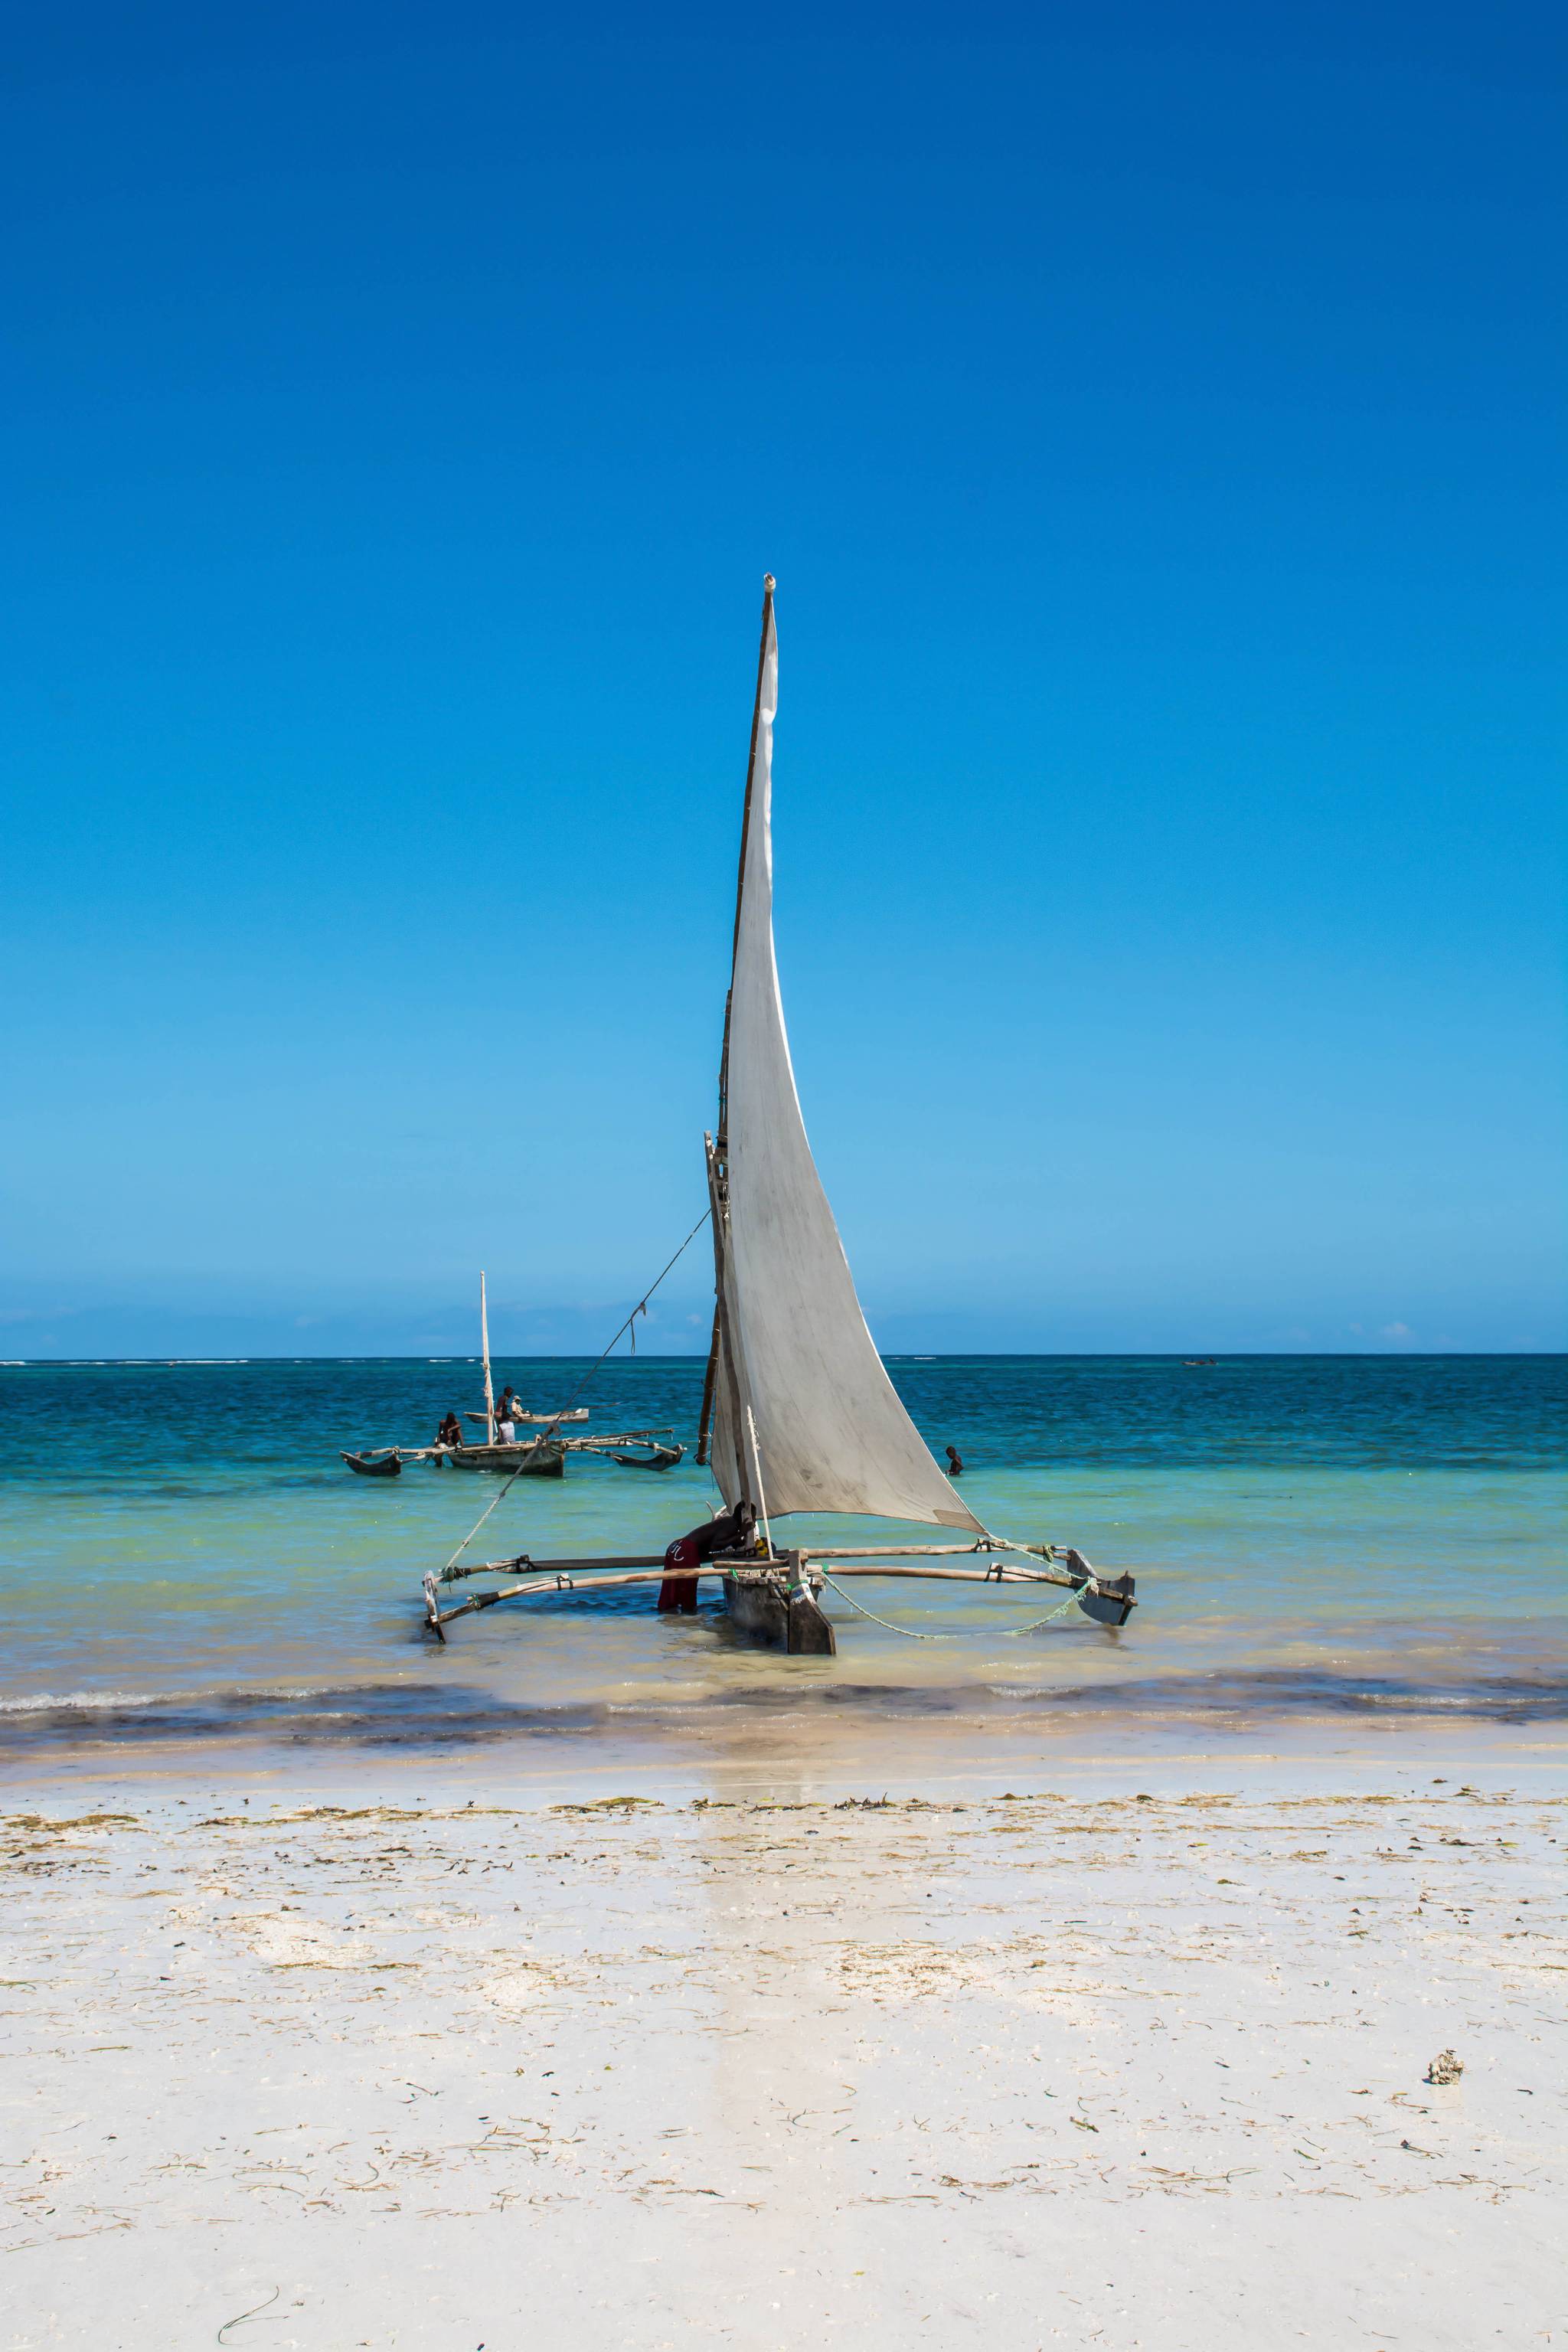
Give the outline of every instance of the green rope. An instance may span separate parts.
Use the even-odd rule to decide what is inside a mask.
[[[1080,1591],[1089,1589],[1087,1585],[1070,1591],[1063,1602],[1045,1615],[1022,1627],[994,1632],[991,1628],[960,1629],[935,1633],[900,1626],[872,1612],[847,1592],[818,1563],[813,1562],[814,1570],[840,1599],[868,1620],[906,1638],[934,1640],[973,1638],[1018,1638],[1057,1620],[1078,1602]]]

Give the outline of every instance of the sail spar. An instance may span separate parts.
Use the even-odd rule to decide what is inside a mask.
[[[868,1332],[831,1208],[816,1169],[801,1114],[780,995],[773,937],[771,818],[773,730],[777,703],[777,647],[771,578],[766,587],[718,1134],[710,1152],[719,1304],[713,1467],[727,1503],[746,1499],[775,1517],[803,1511],[864,1514],[984,1533],[931,1455],[894,1390]]]

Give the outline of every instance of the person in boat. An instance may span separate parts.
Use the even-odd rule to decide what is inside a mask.
[[[742,1503],[731,1512],[712,1518],[668,1545],[665,1557],[665,1576],[659,1590],[658,1610],[696,1613],[698,1579],[694,1571],[716,1554],[741,1549],[749,1542],[755,1517],[750,1507]]]
[[[944,1448],[948,1458],[948,1475],[955,1478],[963,1474],[964,1465],[961,1456],[953,1446],[950,1444]]]
[[[519,1402],[516,1391],[510,1383],[504,1389],[495,1410],[498,1424],[503,1422],[513,1423],[519,1408]]]
[[[461,1445],[464,1442],[462,1428],[456,1413],[449,1410],[440,1424],[436,1440],[437,1445],[447,1447]]]

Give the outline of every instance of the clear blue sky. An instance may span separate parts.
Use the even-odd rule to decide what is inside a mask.
[[[1562,1346],[1561,370],[1552,295],[1563,227],[1559,10],[1431,5],[525,10],[496,5],[170,7],[37,9],[9,27],[3,103],[7,785],[4,1354],[427,1349],[469,1344],[476,1269],[489,1267],[501,1346],[575,1349],[614,1323],[702,1207],[700,1133],[711,1109],[762,572],[778,573],[782,667],[776,805],[780,958],[806,1118],[877,1336],[891,1349]],[[694,1249],[646,1344],[700,1345],[710,1285]]]

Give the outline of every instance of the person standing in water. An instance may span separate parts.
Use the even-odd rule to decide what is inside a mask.
[[[952,1477],[955,1478],[963,1474],[964,1465],[962,1458],[954,1447],[950,1444],[945,1449],[948,1459],[948,1475]]]
[[[694,1614],[697,1607],[697,1570],[715,1554],[740,1549],[746,1543],[753,1520],[749,1507],[742,1504],[731,1512],[712,1519],[669,1544],[665,1556],[665,1575],[659,1590],[658,1610]]]

